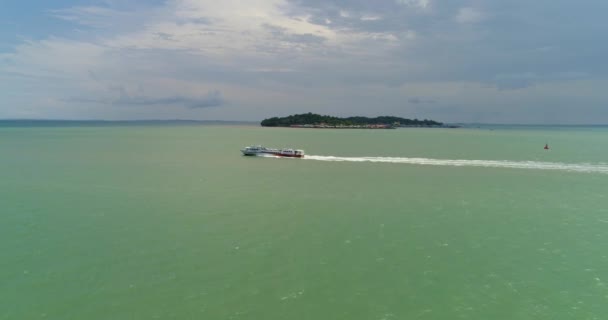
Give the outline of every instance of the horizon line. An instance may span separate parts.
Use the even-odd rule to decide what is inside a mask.
[[[41,121],[52,122],[166,122],[170,121],[177,122],[214,122],[237,123],[258,123],[262,120],[230,120],[214,119],[210,120],[192,119],[115,119],[117,120],[109,119],[56,119],[34,118],[0,118],[0,121],[4,122],[13,121]],[[471,126],[480,125],[490,125],[503,126],[507,125],[522,126],[608,126],[608,123],[575,123],[571,124],[557,123],[547,123],[543,124],[539,123],[504,123],[482,122],[446,122],[443,124],[454,125],[467,125]]]

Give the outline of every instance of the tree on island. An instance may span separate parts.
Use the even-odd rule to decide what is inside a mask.
[[[358,116],[352,117],[342,118],[325,115],[314,114],[309,112],[310,113],[292,115],[285,117],[274,117],[265,119],[261,122],[261,126],[270,127],[287,127],[295,125],[318,125],[322,124],[330,126],[349,126],[380,125],[411,126],[422,126],[426,127],[443,125],[442,123],[426,119],[422,120],[414,119],[409,119],[391,116],[383,116],[372,118]]]

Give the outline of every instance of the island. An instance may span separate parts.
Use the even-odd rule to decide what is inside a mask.
[[[308,113],[303,114],[298,114],[285,117],[274,117],[265,119],[261,122],[261,126],[266,127],[282,127],[305,128],[324,128],[347,129],[394,129],[398,127],[443,127],[443,123],[426,119],[422,120],[414,119],[409,119],[391,116],[382,116],[371,118],[359,116],[349,117],[344,118]]]

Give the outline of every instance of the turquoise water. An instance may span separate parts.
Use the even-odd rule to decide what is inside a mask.
[[[156,126],[36,127],[0,127],[0,319],[602,319],[608,312],[608,176],[606,172],[608,131],[604,128],[519,128],[355,130],[319,130],[268,128],[240,126]],[[237,149],[250,144],[304,148],[310,157],[304,160],[242,157]],[[548,142],[552,150],[541,149]]]

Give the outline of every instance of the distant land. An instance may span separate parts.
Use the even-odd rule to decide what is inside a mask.
[[[359,116],[348,117],[344,118],[308,113],[303,114],[298,114],[285,117],[276,117],[265,119],[261,122],[261,126],[268,127],[284,127],[307,128],[321,128],[354,129],[391,129],[399,127],[444,127],[443,123],[426,119],[422,120],[414,119],[409,119],[391,116],[383,116],[371,118]]]

